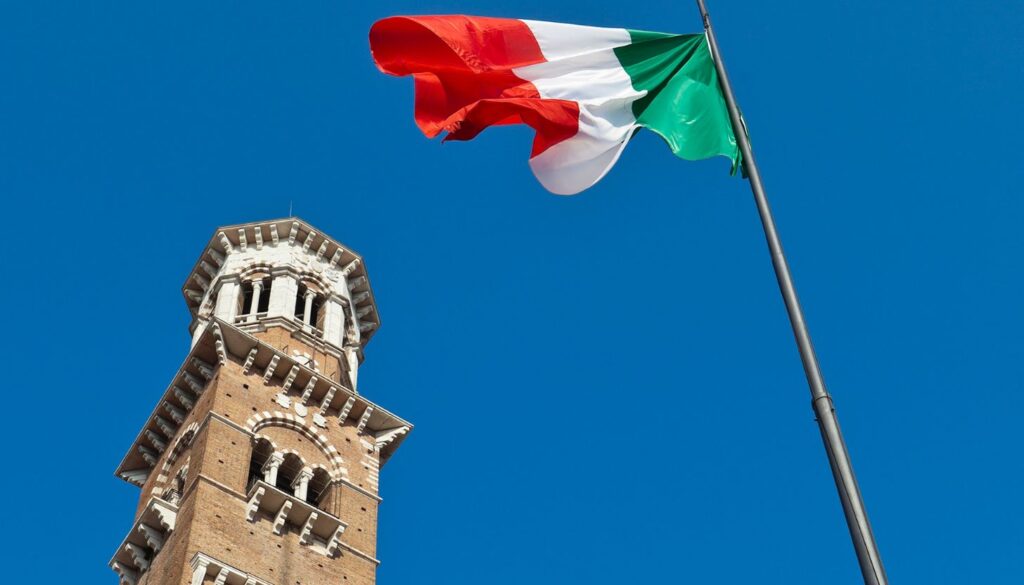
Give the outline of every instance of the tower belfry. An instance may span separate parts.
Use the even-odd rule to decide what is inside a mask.
[[[365,346],[380,322],[362,257],[295,217],[219,228],[209,241],[182,289],[192,317],[190,350],[115,473],[142,490],[134,521],[110,562],[122,585],[372,585],[375,581],[379,471],[413,426],[358,393],[358,370]]]

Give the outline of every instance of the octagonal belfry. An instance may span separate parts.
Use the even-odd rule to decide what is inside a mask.
[[[223,227],[215,232],[181,289],[193,316],[191,329],[195,341],[213,317],[225,321],[272,343],[286,344],[290,338],[313,349],[328,362],[331,373],[343,377],[356,389],[358,365],[362,358],[362,349],[379,326],[380,322],[362,257],[297,218]]]
[[[365,345],[380,323],[362,257],[295,217],[219,228],[210,239],[182,289],[191,313],[191,348],[115,473],[142,490],[133,522],[110,562],[123,585],[321,585],[333,584],[372,585],[375,581],[379,471],[413,426],[357,392],[358,369]]]

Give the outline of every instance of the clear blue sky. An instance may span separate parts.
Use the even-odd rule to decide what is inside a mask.
[[[367,351],[360,387],[367,396],[416,423],[417,428],[382,473],[381,584],[656,583],[857,584],[860,579],[809,405],[807,392],[747,185],[728,175],[728,161],[679,162],[653,134],[640,134],[605,181],[577,198],[559,198],[542,191],[527,168],[530,134],[524,127],[490,130],[471,143],[428,142],[413,126],[411,80],[385,77],[371,65],[365,35],[374,19],[393,14],[462,12],[680,32],[699,31],[700,20],[691,2],[433,1],[4,3],[0,11],[0,190],[6,206],[4,424],[5,582],[117,583],[106,563],[130,524],[138,491],[111,474],[188,349],[188,314],[178,288],[215,226],[295,213],[366,255],[384,324]],[[711,2],[723,50],[749,126],[829,385],[834,395],[892,582],[1014,584],[1024,581],[1024,472],[1021,454],[1024,211],[1020,144],[1024,11],[1005,1]]]

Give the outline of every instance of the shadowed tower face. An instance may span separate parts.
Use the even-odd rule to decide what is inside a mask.
[[[380,323],[362,258],[297,218],[222,227],[215,232],[185,283],[183,293],[192,316],[192,343],[178,370],[156,405],[115,474],[142,489],[133,521],[110,562],[122,585],[338,585],[369,585],[375,583],[379,471],[413,426],[358,393],[358,370],[366,344]]]

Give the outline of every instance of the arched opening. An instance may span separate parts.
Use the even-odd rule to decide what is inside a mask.
[[[276,485],[277,488],[289,494],[294,495],[295,491],[294,485],[299,475],[300,471],[304,468],[304,464],[301,458],[297,455],[293,453],[286,453],[278,471]]]
[[[323,295],[303,283],[299,283],[298,290],[295,301],[295,310],[294,314],[296,320],[314,328],[320,328],[323,299]]]
[[[284,429],[297,432],[302,436],[303,440],[308,439],[319,451],[326,460],[320,459],[320,455],[311,455],[311,466],[322,466],[334,477],[343,477],[347,474],[345,463],[335,447],[315,430],[303,424],[302,419],[295,418],[282,413],[267,413],[267,415],[257,414],[247,421],[247,428],[259,437],[265,437],[278,442],[286,441],[287,439],[274,437],[274,429]],[[281,457],[284,453],[280,452],[275,455]],[[258,433],[268,433],[267,435]]]
[[[242,291],[240,315],[249,315],[265,313],[269,310],[270,292],[272,285],[272,280],[269,276],[264,278],[247,281],[242,284]],[[257,300],[255,293],[257,288],[254,283],[258,283],[260,293]]]
[[[315,507],[320,507],[327,495],[331,482],[330,474],[323,467],[316,467],[313,471],[313,475],[309,482],[306,501]]]
[[[274,451],[273,446],[270,441],[261,437],[254,440],[249,469],[247,485],[247,491],[258,481],[264,480],[264,468]]]
[[[164,491],[163,499],[169,503],[179,505],[183,496],[188,469],[188,465],[186,464],[179,469],[174,478],[171,487]]]

